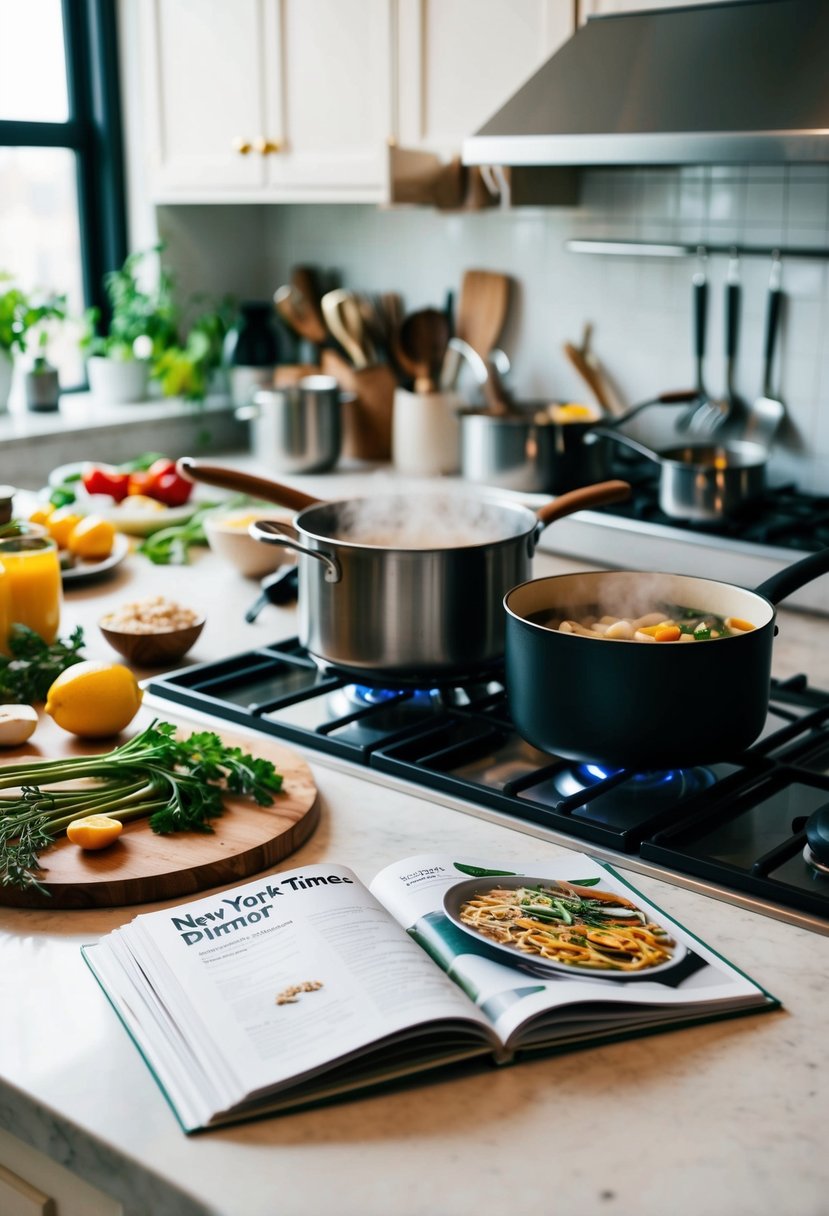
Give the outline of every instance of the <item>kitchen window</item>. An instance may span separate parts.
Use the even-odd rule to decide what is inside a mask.
[[[68,314],[76,323],[62,326],[49,346],[50,359],[58,366],[62,388],[81,387],[84,379],[77,321],[87,306],[103,306],[102,281],[104,273],[120,264],[127,253],[115,5],[111,0],[0,0],[0,197],[3,201],[0,228],[0,271],[11,275],[24,290],[66,293]]]

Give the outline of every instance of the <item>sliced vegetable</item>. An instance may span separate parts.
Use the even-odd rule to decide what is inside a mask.
[[[118,820],[102,814],[93,814],[73,821],[67,825],[66,834],[68,839],[86,851],[96,851],[107,847],[115,841],[123,830],[123,824]]]

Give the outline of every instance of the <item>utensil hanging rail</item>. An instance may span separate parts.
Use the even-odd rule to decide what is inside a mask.
[[[776,245],[746,245],[738,243],[711,243],[703,241],[687,242],[656,242],[644,240],[601,238],[574,238],[565,241],[565,249],[571,253],[681,258],[679,257],[697,257],[701,250],[710,256],[720,254],[728,256],[750,257],[755,256],[764,257],[829,259],[829,247],[811,247]]]

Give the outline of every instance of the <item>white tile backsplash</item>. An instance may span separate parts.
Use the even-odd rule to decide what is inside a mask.
[[[594,349],[629,402],[693,383],[691,309],[694,260],[569,253],[565,241],[576,236],[645,240],[829,248],[829,166],[727,166],[590,170],[583,173],[579,207],[449,214],[416,208],[385,209],[368,206],[287,205],[245,210],[244,222],[226,219],[235,249],[244,243],[240,234],[256,212],[249,249],[240,248],[240,265],[251,280],[250,291],[268,293],[285,279],[292,264],[306,261],[338,276],[344,285],[369,291],[400,290],[407,308],[443,304],[448,290],[458,291],[464,269],[478,267],[507,271],[516,279],[515,307],[501,341],[513,361],[513,385],[520,397],[582,398],[586,392],[561,351],[564,341],[580,342],[584,322],[592,322]],[[792,417],[770,467],[807,488],[829,490],[829,266],[821,257],[784,259],[783,286],[786,296],[774,381]],[[751,401],[761,390],[764,334],[770,255],[741,258],[742,304],[737,379],[740,392]],[[709,256],[710,297],[706,369],[710,391],[723,390],[723,294],[728,255]],[[197,262],[191,239],[182,245],[185,267]],[[185,224],[172,224],[171,261]],[[241,208],[210,208],[227,216]],[[221,223],[214,214],[214,249]]]

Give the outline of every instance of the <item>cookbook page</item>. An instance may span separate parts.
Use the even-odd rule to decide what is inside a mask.
[[[208,1081],[233,1103],[314,1071],[388,1037],[437,1020],[470,1025],[472,1041],[489,1037],[484,1017],[406,935],[350,869],[341,866],[313,865],[297,871],[284,872],[177,907],[140,916],[117,933],[115,954],[127,947],[170,1020],[185,1036]]]
[[[495,1028],[501,1043],[514,1047],[516,1032],[532,1023],[528,1040],[559,1039],[554,1028],[560,1023],[562,1036],[568,1039],[568,1008],[579,1003],[578,1021],[584,1027],[590,1022],[603,1033],[619,1021],[666,1020],[679,1011],[727,1010],[773,1002],[758,986],[646,900],[608,866],[577,852],[552,861],[500,868],[495,860],[432,854],[419,855],[387,867],[371,882],[371,890],[420,946],[474,1002]]]

